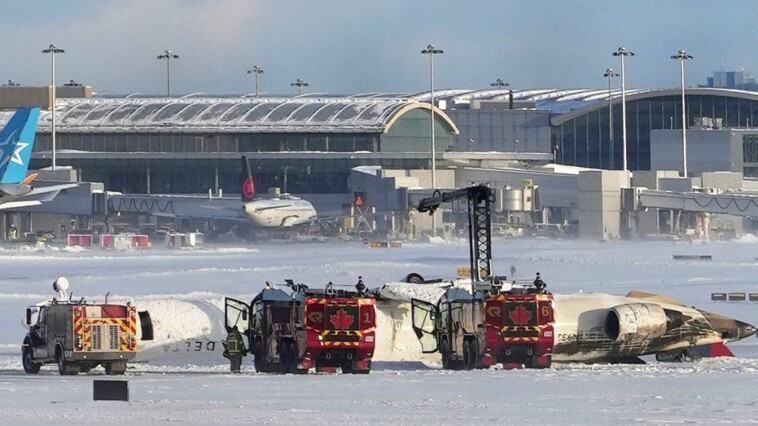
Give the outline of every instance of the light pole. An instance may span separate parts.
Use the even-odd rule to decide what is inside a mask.
[[[289,86],[297,87],[298,89],[298,95],[302,94],[302,87],[308,87],[309,83],[299,78],[294,82],[289,84],[291,85]]]
[[[433,58],[435,54],[444,54],[443,50],[435,48],[433,45],[429,44],[426,48],[421,51],[422,54],[429,55],[430,71],[430,93],[431,129],[431,183],[432,189],[436,189],[436,162],[435,139],[435,127],[434,96],[434,65]]]
[[[259,84],[258,86],[259,79],[259,75],[265,72],[264,71],[259,65],[254,65],[251,69],[247,70],[248,75],[249,74],[254,74],[255,78],[255,97],[258,98],[259,96]]]
[[[498,78],[492,83],[490,83],[490,86],[495,87],[505,87],[509,86],[509,83],[503,81],[502,79]]]
[[[163,54],[157,56],[157,59],[166,61],[167,79],[167,98],[170,98],[171,94],[170,87],[170,63],[171,59],[179,59],[179,56],[174,53],[170,50],[165,50]]]
[[[686,134],[687,126],[686,115],[685,92],[684,65],[685,60],[693,59],[693,56],[688,54],[685,50],[679,50],[676,55],[672,55],[671,59],[679,60],[680,64],[681,92],[682,108],[682,137],[683,159],[683,177],[688,177],[687,168],[687,155]]]
[[[47,49],[42,50],[42,54],[51,54],[51,134],[52,164],[51,170],[56,170],[56,94],[55,71],[55,55],[65,53],[64,49],[57,48],[54,44],[50,44]]]
[[[429,55],[430,71],[430,102],[431,122],[430,126],[431,130],[431,185],[432,189],[436,189],[436,160],[435,135],[434,86],[434,63],[433,59],[435,54],[443,54],[444,50],[435,48],[431,43],[426,48],[421,51],[422,54]],[[436,238],[436,216],[432,214],[432,233]]]
[[[603,75],[605,77],[608,79],[608,94],[609,116],[609,143],[610,147],[609,160],[609,169],[614,169],[614,142],[613,119],[612,94],[612,83],[611,81],[613,77],[617,77],[620,75],[614,72],[614,69],[608,68]]]
[[[617,51],[613,52],[613,56],[617,56],[620,58],[621,70],[622,108],[622,134],[623,156],[623,170],[628,170],[627,161],[627,147],[626,128],[626,124],[625,79],[625,63],[624,58],[627,56],[634,56],[634,53],[628,50],[624,47],[619,47]]]

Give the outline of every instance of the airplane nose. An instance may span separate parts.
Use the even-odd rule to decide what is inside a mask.
[[[255,212],[255,206],[250,206],[249,204],[245,204],[242,208],[244,213],[249,214],[251,214]]]
[[[738,338],[740,339],[752,336],[756,333],[756,328],[750,324],[740,321],[736,321],[737,325],[737,329],[739,337]]]
[[[716,314],[704,311],[700,311],[712,326],[714,330],[720,332],[723,339],[730,341],[740,340],[751,336],[757,332],[753,325],[731,318]]]

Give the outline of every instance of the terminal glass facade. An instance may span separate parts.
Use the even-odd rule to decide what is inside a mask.
[[[609,110],[607,106],[570,119],[555,126],[552,133],[553,144],[557,149],[557,158],[559,163],[591,168],[622,169],[623,156],[622,151],[621,104],[618,102],[613,104],[613,139],[609,134]],[[650,170],[650,131],[654,129],[682,129],[681,96],[657,96],[633,101],[627,101],[627,160],[629,170]],[[744,128],[754,126],[758,123],[758,102],[736,97],[705,95],[687,95],[686,100],[688,126]]]

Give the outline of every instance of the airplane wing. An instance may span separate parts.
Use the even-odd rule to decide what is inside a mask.
[[[71,188],[79,186],[75,183],[68,184],[54,185],[49,186],[39,187],[34,187],[28,195],[29,196],[40,194],[53,192],[57,193],[62,190]]]
[[[687,307],[687,305],[679,301],[669,297],[646,292],[635,290],[631,290],[626,297],[632,298],[643,299],[667,304]]]

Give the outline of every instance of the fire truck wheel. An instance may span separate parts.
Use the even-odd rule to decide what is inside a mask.
[[[447,340],[443,340],[440,346],[439,350],[441,354],[442,360],[442,365],[443,369],[452,369],[453,366],[451,361],[451,357],[449,345]]]
[[[263,351],[261,342],[257,341],[254,345],[253,353],[254,355],[254,365],[257,372],[264,372],[265,370],[264,366],[265,362],[263,358]]]
[[[41,367],[41,365],[33,361],[31,348],[27,347],[23,350],[22,356],[22,360],[24,371],[29,374],[37,374]]]
[[[61,350],[60,349],[56,351],[56,359],[60,376],[61,375],[75,375],[79,373],[79,366],[76,362],[66,361]]]
[[[350,372],[352,374],[369,374],[371,369],[371,361],[368,361],[368,368],[364,370],[360,370],[358,369],[352,368]]]
[[[118,361],[116,362],[109,362],[104,365],[106,375],[123,375],[126,370],[126,361]]]
[[[289,349],[288,360],[287,365],[288,363],[288,373],[294,374],[298,373],[297,364],[297,359],[298,353],[296,345],[294,341],[288,343]]]
[[[530,369],[545,369],[551,367],[551,357],[548,355],[541,356],[533,356],[526,359],[524,363],[524,367]]]
[[[284,374],[289,373],[295,373],[297,369],[297,351],[294,342],[285,341],[281,343],[280,354],[280,373]]]
[[[477,358],[478,352],[476,342],[472,340],[468,340],[464,342],[463,352],[464,350],[464,370],[471,370],[477,367]]]

